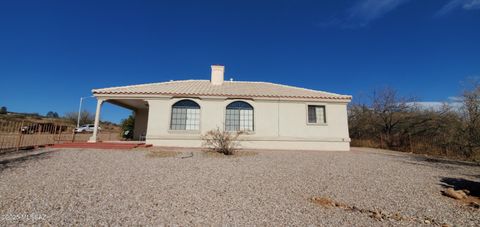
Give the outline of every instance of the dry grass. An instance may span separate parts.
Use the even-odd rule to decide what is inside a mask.
[[[352,139],[351,144],[352,147],[361,147],[376,148],[394,150],[404,152],[427,155],[435,157],[445,157],[450,159],[461,160],[467,161],[480,162],[480,152],[473,153],[471,157],[467,157],[461,152],[450,147],[446,149],[434,145],[434,143],[430,143],[425,141],[414,141],[413,140],[411,144],[407,144],[402,147],[398,147],[388,148],[384,143],[383,145],[378,141],[366,139]]]
[[[381,148],[380,144],[379,143],[372,140],[360,139],[352,139],[351,144],[351,146],[358,147],[364,147],[377,148]]]

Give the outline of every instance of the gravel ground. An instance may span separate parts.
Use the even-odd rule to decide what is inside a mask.
[[[440,192],[447,185],[462,184],[479,187],[480,167],[459,162],[435,160],[400,153],[354,148],[349,152],[273,151],[259,151],[257,155],[252,154],[234,157],[223,157],[206,155],[200,152],[184,153],[150,156],[147,151],[86,150],[74,149],[54,150],[17,161],[0,161],[0,225],[19,224],[86,225],[179,225],[183,226],[200,225],[260,225],[275,226],[280,225],[379,226],[404,225],[416,226],[421,223],[412,221],[376,220],[367,214],[334,207],[327,208],[310,201],[313,196],[327,197],[339,202],[363,209],[377,210],[387,213],[434,220],[433,224],[444,224],[466,226],[480,226],[480,210],[466,206],[452,199],[442,196]]]

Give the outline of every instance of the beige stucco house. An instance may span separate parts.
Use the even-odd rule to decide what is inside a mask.
[[[264,82],[224,81],[224,66],[218,65],[211,65],[211,80],[192,80],[174,81],[98,89],[91,90],[98,101],[97,106],[95,123],[98,127],[102,103],[107,102],[133,110],[135,114],[134,138],[138,140],[145,139],[147,143],[157,146],[192,147],[200,147],[202,143],[201,135],[210,130],[218,128],[229,131],[242,131],[247,132],[240,137],[242,148],[276,149],[315,150],[349,150],[350,140],[348,131],[347,112],[347,105],[351,100],[351,96]],[[98,138],[95,130],[90,142],[95,142]]]

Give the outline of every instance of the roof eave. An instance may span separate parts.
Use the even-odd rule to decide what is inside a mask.
[[[267,96],[253,96],[231,95],[216,95],[194,94],[169,94],[143,93],[129,93],[115,92],[111,93],[103,92],[94,92],[93,95],[99,98],[164,98],[187,97],[192,97],[204,99],[242,99],[265,100],[305,101],[332,102],[336,102],[347,103],[351,102],[352,96],[343,95],[341,96],[311,97],[289,97]]]

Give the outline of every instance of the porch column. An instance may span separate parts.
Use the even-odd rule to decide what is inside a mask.
[[[95,116],[94,129],[93,134],[90,138],[88,142],[92,143],[97,142],[97,136],[99,124],[100,117],[100,113],[102,105],[104,101],[103,99],[98,99],[97,102],[97,104]]]

